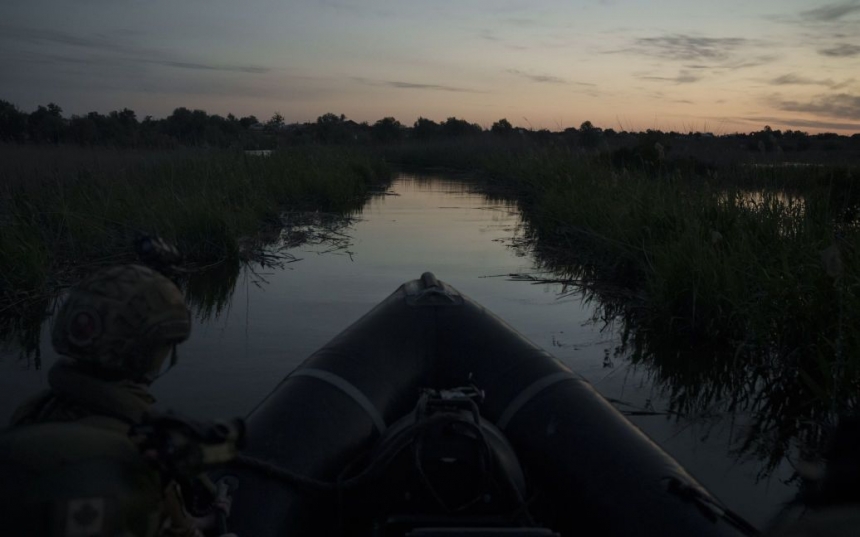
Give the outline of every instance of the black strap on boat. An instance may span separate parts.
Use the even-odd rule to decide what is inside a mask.
[[[559,382],[570,379],[578,379],[578,377],[571,372],[567,371],[563,371],[550,374],[535,381],[520,392],[507,406],[500,416],[496,424],[499,429],[504,430],[518,411],[541,392],[551,386]]]
[[[445,419],[444,414],[423,420],[405,434],[401,435],[366,465],[363,455],[351,462],[335,481],[326,481],[299,474],[278,464],[249,455],[239,455],[228,464],[251,470],[293,486],[306,490],[322,492],[332,492],[346,490],[361,486],[377,478],[400,453],[411,446],[414,440],[428,428],[432,426],[441,419]],[[357,473],[352,472],[357,466],[363,467]]]
[[[292,373],[289,377],[311,377],[325,382],[337,388],[350,397],[366,412],[373,422],[380,435],[384,434],[387,428],[385,421],[381,414],[369,398],[354,385],[345,379],[331,372],[315,368],[302,368]]]
[[[337,484],[316,479],[302,475],[267,461],[251,456],[243,455],[239,455],[230,463],[233,465],[258,472],[269,477],[282,481],[288,484],[304,490],[321,491],[333,491],[337,489]]]

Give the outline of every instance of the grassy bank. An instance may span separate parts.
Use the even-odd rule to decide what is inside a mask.
[[[306,209],[344,213],[359,210],[374,185],[390,178],[390,171],[381,159],[340,148],[307,148],[275,152],[269,157],[247,156],[240,152],[182,151],[172,152],[150,152],[52,147],[0,146],[4,168],[0,173],[0,295],[7,300],[47,292],[61,282],[68,269],[89,263],[103,263],[128,255],[130,242],[138,233],[157,233],[178,246],[188,261],[207,263],[238,256],[241,238],[257,233],[265,224],[278,224],[283,210]]]
[[[759,451],[775,465],[792,446],[817,446],[837,415],[856,410],[860,385],[860,271],[860,234],[855,216],[852,170],[844,167],[773,168],[742,166],[711,171],[699,176],[666,166],[622,167],[605,158],[580,154],[563,149],[507,148],[496,151],[477,146],[470,164],[491,184],[504,186],[522,203],[530,241],[542,263],[563,279],[581,283],[605,303],[600,316],[624,320],[627,348],[636,363],[645,363],[671,396],[677,412],[690,416],[720,411],[749,413],[751,422],[745,450]],[[400,155],[403,161],[420,162],[428,155],[439,154],[437,147],[425,153],[416,145],[413,155]]]

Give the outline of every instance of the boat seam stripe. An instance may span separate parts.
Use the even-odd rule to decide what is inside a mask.
[[[576,379],[577,377],[571,372],[564,371],[551,374],[543,377],[535,381],[524,389],[510,402],[502,413],[496,424],[499,429],[504,430],[519,410],[540,393],[547,388],[561,381],[568,379]]]
[[[333,373],[324,370],[313,368],[304,368],[292,373],[289,377],[311,377],[326,382],[340,390],[350,397],[364,409],[373,422],[380,435],[384,434],[387,427],[384,419],[379,411],[366,395],[362,392],[354,385],[345,379]]]

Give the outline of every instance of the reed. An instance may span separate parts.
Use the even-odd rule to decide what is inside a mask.
[[[757,452],[768,460],[764,474],[795,448],[815,450],[839,416],[856,411],[860,389],[860,334],[854,329],[860,321],[860,228],[856,219],[857,205],[851,167],[727,167],[698,176],[657,162],[657,167],[620,167],[607,160],[562,147],[479,153],[472,166],[481,172],[486,183],[512,189],[523,210],[527,237],[542,268],[554,271],[559,280],[581,283],[603,304],[596,315],[604,321],[622,320],[624,347],[635,364],[643,364],[666,391],[677,414],[689,416],[718,411],[744,414],[749,430],[741,449]]]
[[[126,152],[107,149],[69,151],[64,148],[6,146],[0,152],[6,165],[0,184],[0,296],[10,297],[43,292],[62,283],[64,273],[73,267],[110,262],[127,255],[131,239],[139,233],[155,233],[176,244],[189,262],[208,263],[238,256],[240,239],[256,233],[264,223],[277,223],[283,210],[307,208],[344,214],[360,210],[374,184],[390,179],[390,171],[381,159],[346,149],[322,147],[277,151],[268,157],[247,156],[237,151]]]

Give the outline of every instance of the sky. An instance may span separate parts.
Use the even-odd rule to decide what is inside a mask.
[[[658,129],[726,134],[772,128],[848,134],[860,131],[860,1],[764,0],[529,0],[314,0],[3,0],[0,4],[0,97],[26,111],[51,101],[60,105],[66,115],[130,108],[139,116],[164,117],[180,105],[219,114],[254,115],[264,121],[279,111],[288,122],[312,121],[327,111],[370,123],[388,115],[410,125],[420,116],[439,121],[454,116],[488,127],[502,117],[523,128],[559,130],[591,121],[595,126],[620,130]]]

